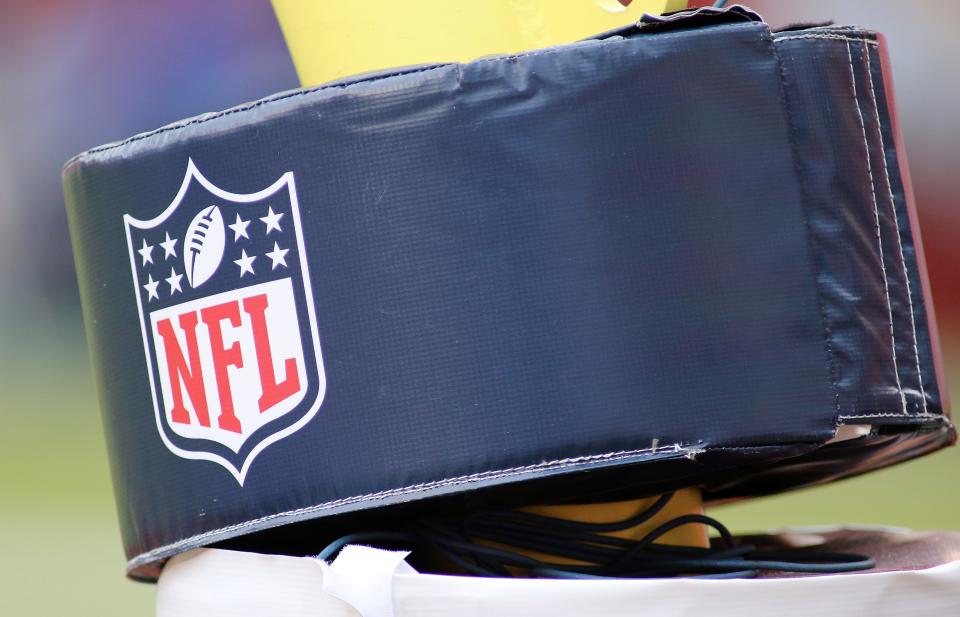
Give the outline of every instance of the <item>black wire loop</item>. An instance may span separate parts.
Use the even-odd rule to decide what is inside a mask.
[[[581,522],[513,510],[476,510],[458,518],[438,518],[423,520],[410,532],[384,531],[365,532],[343,536],[326,547],[317,557],[326,561],[348,544],[376,542],[403,546],[416,551],[426,551],[440,556],[467,574],[495,577],[525,576],[566,579],[646,578],[683,577],[724,579],[756,577],[761,570],[813,574],[837,573],[871,569],[876,561],[864,555],[799,549],[764,550],[749,544],[739,544],[727,528],[714,518],[699,514],[687,514],[665,521],[636,541],[605,534],[633,528],[648,521],[662,511],[672,497],[671,493],[661,496],[648,508],[633,516],[619,521],[603,523]],[[658,542],[666,533],[686,525],[703,525],[717,533],[717,537],[709,548],[673,545]],[[533,552],[548,559],[537,559],[520,551]]]

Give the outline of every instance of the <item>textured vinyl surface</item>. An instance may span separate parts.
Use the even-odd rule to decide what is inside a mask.
[[[183,550],[294,521],[547,477],[557,491],[597,481],[634,490],[709,483],[736,494],[768,492],[862,471],[936,448],[953,439],[941,406],[914,246],[873,34],[845,29],[799,31],[775,38],[761,21],[697,19],[690,28],[627,29],[608,38],[467,64],[418,67],[296,92],[198,118],[85,153],[67,164],[64,181],[88,334],[104,416],[130,572],[150,578],[162,560]],[[303,238],[304,282],[291,273],[303,345],[317,334],[327,391],[318,395],[313,371],[305,372],[306,399],[287,416],[258,430],[251,445],[293,426],[297,429],[258,451],[239,482],[222,466],[201,458],[222,447],[178,434],[153,386],[163,380],[137,308],[154,306],[130,277],[151,266],[127,245],[124,217],[148,221],[174,203],[229,206],[230,198],[184,181],[188,160],[210,184],[232,194],[253,194],[292,174],[299,211],[286,209]],[[867,447],[817,451],[844,421],[861,421],[920,436],[921,447],[901,447],[891,461]],[[228,230],[227,252],[246,246]],[[821,452],[815,464],[800,455]],[[316,313],[315,331],[303,316]]]

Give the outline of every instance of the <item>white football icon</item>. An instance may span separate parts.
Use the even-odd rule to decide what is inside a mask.
[[[196,288],[208,280],[216,271],[223,257],[225,246],[225,229],[222,214],[217,206],[209,206],[197,214],[188,227],[183,243],[183,249],[185,273],[191,287]]]

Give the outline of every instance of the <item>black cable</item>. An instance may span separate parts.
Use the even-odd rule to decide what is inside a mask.
[[[875,561],[863,555],[798,549],[777,550],[761,549],[749,544],[739,544],[727,528],[714,518],[699,514],[686,514],[664,522],[637,540],[605,535],[611,532],[626,530],[648,521],[663,510],[672,497],[673,493],[660,496],[648,509],[620,521],[604,523],[581,522],[513,510],[476,510],[458,518],[423,519],[409,532],[386,531],[351,534],[332,542],[317,557],[327,560],[348,543],[376,541],[436,553],[466,573],[481,576],[506,577],[524,574],[535,577],[590,579],[686,577],[695,578],[748,578],[757,576],[759,571],[778,571],[821,574],[847,572],[873,568]],[[711,547],[678,546],[657,542],[667,533],[684,525],[703,525],[719,535]],[[518,551],[532,552],[550,559],[546,562]]]
[[[415,536],[406,533],[387,531],[374,531],[372,532],[363,532],[345,535],[327,545],[315,558],[322,560],[328,560],[341,549],[348,544],[359,543],[363,543],[368,541],[393,542],[409,543],[415,541]]]

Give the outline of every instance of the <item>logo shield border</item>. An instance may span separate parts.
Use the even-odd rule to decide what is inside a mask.
[[[188,157],[187,168],[181,186],[171,203],[158,215],[148,220],[139,219],[124,213],[123,218],[139,319],[157,429],[164,444],[175,456],[190,460],[207,460],[218,464],[228,470],[241,487],[254,460],[265,448],[298,431],[311,421],[321,407],[326,391],[326,380],[308,263],[306,256],[294,175],[292,171],[285,172],[269,187],[253,193],[243,194],[230,192],[219,188],[202,175],[192,159]],[[263,200],[287,187],[292,211],[306,307],[310,326],[318,379],[316,396],[308,411],[297,421],[257,443],[247,455],[239,468],[227,459],[212,452],[182,449],[173,443],[164,430],[156,381],[154,376],[155,368],[148,339],[147,322],[144,309],[131,232],[131,228],[151,229],[160,225],[174,213],[184,198],[193,180],[215,197],[236,203],[249,203]]]

